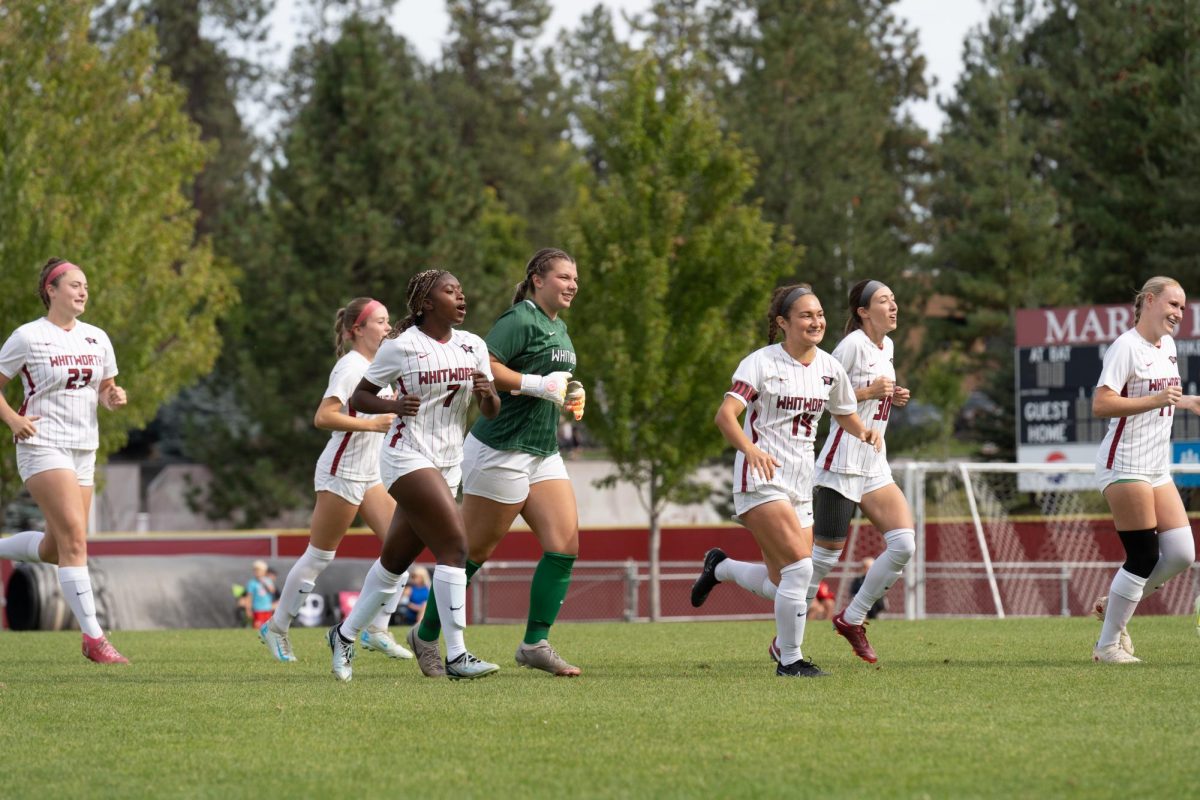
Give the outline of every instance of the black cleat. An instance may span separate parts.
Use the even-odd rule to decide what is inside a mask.
[[[691,592],[691,606],[698,608],[703,605],[712,589],[720,582],[715,575],[715,569],[718,564],[727,559],[727,555],[719,548],[712,548],[706,552],[701,573],[694,583]]]
[[[775,675],[783,677],[798,677],[809,678],[826,677],[831,674],[822,670],[818,667],[809,659],[801,659],[788,665],[778,664]]]

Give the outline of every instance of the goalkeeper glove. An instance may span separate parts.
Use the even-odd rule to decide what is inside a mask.
[[[572,373],[559,371],[545,376],[530,374],[521,375],[521,388],[510,392],[514,395],[526,395],[549,401],[560,407],[562,406],[565,400],[567,382]]]
[[[582,384],[577,381],[570,381],[567,385],[567,390],[563,407],[567,411],[572,413],[576,422],[583,418],[586,401],[586,392]]]

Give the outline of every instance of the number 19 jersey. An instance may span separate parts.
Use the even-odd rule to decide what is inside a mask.
[[[751,492],[770,487],[782,490],[798,501],[811,501],[814,466],[814,441],[819,418],[825,410],[838,415],[854,413],[856,406],[855,395],[845,370],[836,359],[818,348],[811,364],[806,365],[796,360],[777,343],[754,351],[740,363],[733,376],[733,385],[727,393],[747,406],[743,430],[755,445],[782,463],[770,481],[750,470],[743,453],[738,452],[734,465],[734,492]]]
[[[409,452],[423,456],[439,469],[461,464],[466,417],[472,394],[472,373],[478,370],[493,379],[487,347],[483,340],[475,334],[455,329],[448,341],[442,342],[427,335],[414,325],[392,339],[384,341],[364,377],[373,384],[382,387],[396,382],[402,395],[415,394],[421,400],[416,416],[398,416],[384,439],[380,458],[387,459],[390,452]]]
[[[852,387],[865,388],[882,376],[895,382],[894,355],[894,343],[886,335],[881,346],[875,345],[862,329],[856,329],[844,337],[832,353],[846,371]],[[872,445],[866,444],[856,437],[848,436],[834,419],[816,464],[823,470],[841,474],[871,477],[878,477],[889,473],[885,446],[877,453]],[[857,414],[867,428],[877,431],[880,437],[884,436],[892,405],[891,396],[877,399],[867,399],[857,403]]]

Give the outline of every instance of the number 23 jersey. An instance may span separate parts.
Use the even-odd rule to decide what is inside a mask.
[[[733,376],[733,384],[727,393],[747,406],[743,430],[756,446],[781,463],[772,479],[768,480],[750,470],[743,453],[738,452],[734,465],[734,492],[752,492],[767,487],[782,489],[799,502],[811,500],[814,468],[814,442],[819,418],[827,409],[831,414],[844,415],[856,411],[856,397],[845,370],[837,360],[818,348],[811,364],[805,365],[788,354],[781,344],[773,344],[753,352],[740,363]]]

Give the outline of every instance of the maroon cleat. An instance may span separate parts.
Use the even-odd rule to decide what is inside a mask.
[[[869,663],[876,663],[878,658],[867,638],[864,624],[854,625],[844,621],[844,610],[833,617],[833,624],[835,632],[847,639],[856,655]]]
[[[118,652],[104,636],[93,638],[84,634],[82,650],[84,656],[90,660],[97,663],[128,664],[128,660]]]

